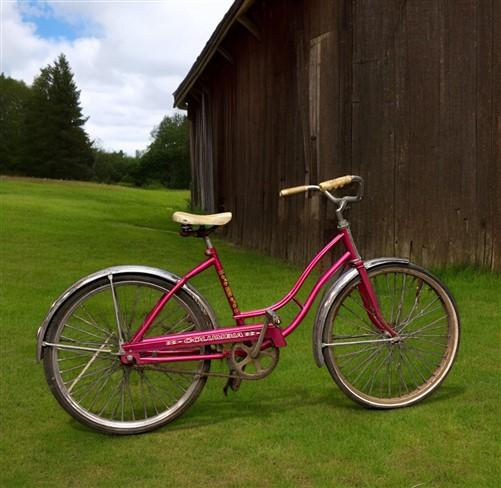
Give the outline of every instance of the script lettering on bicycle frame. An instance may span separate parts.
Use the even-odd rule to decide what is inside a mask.
[[[240,313],[237,303],[230,286],[226,276],[224,270],[218,271],[219,278],[223,287],[225,294],[232,309],[233,315],[236,315]]]
[[[259,335],[261,333],[258,331],[248,331],[244,332],[220,333],[216,333],[193,337],[189,337],[182,339],[177,339],[167,340],[165,344],[168,345],[172,345],[187,344],[211,342],[211,341],[230,340],[244,338],[248,338]]]

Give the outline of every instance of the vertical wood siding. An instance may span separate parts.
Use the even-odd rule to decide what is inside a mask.
[[[407,256],[423,265],[474,264],[500,270],[501,266],[501,2],[474,0],[380,0],[335,1],[331,0],[258,0],[246,15],[259,27],[259,39],[237,22],[222,44],[230,58],[216,54],[188,98],[188,112],[191,123],[194,206],[209,211],[232,211],[235,219],[224,229],[228,239],[299,263],[305,263],[335,230],[334,211],[321,197],[304,195],[280,200],[277,192],[283,187],[316,182],[349,173],[363,175],[367,184],[366,198],[351,211],[350,219],[363,256],[394,255]]]

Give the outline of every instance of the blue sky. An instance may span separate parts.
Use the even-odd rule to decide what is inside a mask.
[[[66,55],[74,74],[77,85],[81,92],[81,102],[85,116],[89,117],[85,127],[90,136],[99,145],[109,150],[123,150],[130,154],[146,148],[150,141],[150,133],[165,115],[173,113],[173,93],[186,74],[233,0],[1,0],[1,41],[0,72],[30,84],[44,66],[53,62],[62,52]]]
[[[73,41],[81,37],[85,37],[91,35],[99,35],[99,26],[88,19],[84,17],[74,17],[71,20],[60,15],[54,10],[53,6],[43,1],[29,0],[17,0],[23,22],[35,24],[36,28],[36,34],[41,37],[47,39],[64,39],[68,41]]]

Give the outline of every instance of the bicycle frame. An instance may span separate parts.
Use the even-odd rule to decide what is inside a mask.
[[[205,252],[207,259],[180,278],[172,289],[160,298],[130,341],[122,345],[123,352],[122,361],[128,363],[133,360],[138,364],[144,364],[211,359],[224,359],[229,353],[224,351],[200,354],[200,346],[217,345],[247,341],[256,342],[265,329],[265,334],[261,349],[271,346],[280,347],[286,346],[285,338],[295,330],[307,314],[319,292],[339,269],[347,264],[356,267],[360,277],[359,291],[368,317],[377,329],[391,337],[398,335],[382,317],[374,290],[368,277],[367,272],[355,246],[348,226],[346,226],[318,253],[304,270],[290,291],[280,300],[269,307],[250,311],[241,312],[234,296],[215,248],[208,244]],[[212,330],[172,334],[144,339],[145,335],[163,308],[176,292],[192,278],[214,266],[233,316],[235,327],[225,327]],[[339,243],[343,243],[345,251],[321,276],[311,290],[303,305],[295,298],[305,281],[322,258]],[[276,312],[292,301],[298,305],[299,311],[290,324],[283,329],[274,324],[270,324],[264,329],[264,323],[245,324],[246,320],[266,315],[268,311]],[[155,356],[144,355],[155,351]]]

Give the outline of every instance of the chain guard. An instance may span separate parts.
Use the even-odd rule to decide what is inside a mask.
[[[228,360],[230,367],[241,379],[252,380],[256,380],[261,379],[267,376],[273,371],[277,364],[279,359],[279,348],[272,346],[259,352],[261,353],[254,359],[251,355],[255,344],[248,345],[243,343],[237,343],[232,346]]]

